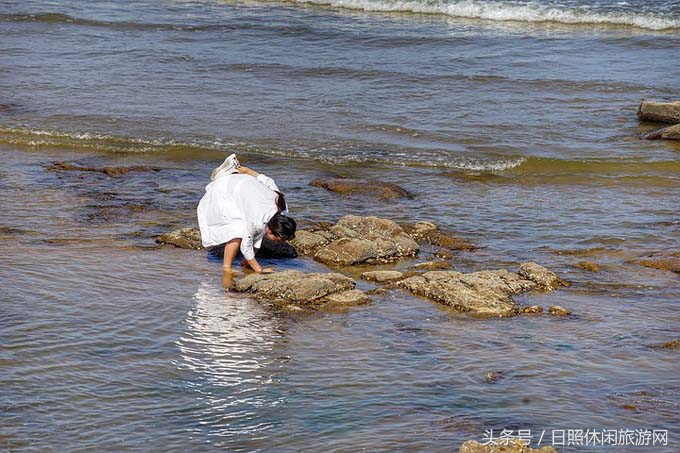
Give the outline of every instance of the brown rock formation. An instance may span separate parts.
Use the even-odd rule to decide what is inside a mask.
[[[309,185],[319,187],[343,195],[360,195],[376,197],[381,200],[389,200],[401,198],[411,199],[415,197],[409,192],[396,184],[373,180],[348,179],[340,178],[331,178],[327,179],[319,178],[314,180]]]

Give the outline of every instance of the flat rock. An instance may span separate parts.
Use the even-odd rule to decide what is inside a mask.
[[[576,263],[575,267],[584,270],[597,273],[601,271],[599,265],[591,261],[581,261],[577,263]]]
[[[354,289],[356,284],[355,280],[338,273],[306,273],[299,271],[290,270],[268,274],[251,274],[238,281],[235,286],[235,291],[251,293],[259,300],[265,300],[281,306],[293,305],[308,310],[314,310],[340,306],[344,307],[366,303],[370,300],[363,292]]]
[[[484,445],[476,441],[471,440],[464,443],[459,450],[459,453],[557,453],[557,450],[550,446],[544,446],[539,449],[533,449],[518,442],[516,443],[510,442],[510,445]]]
[[[566,282],[562,280],[553,272],[544,267],[532,262],[525,262],[520,265],[519,274],[521,276],[536,283],[543,291],[550,291],[560,286],[569,286]]]
[[[378,283],[388,282],[397,280],[401,279],[404,274],[398,271],[382,270],[377,271],[373,271],[365,272],[360,275],[360,279],[361,278],[368,281],[374,281]]]
[[[676,273],[680,273],[680,252],[658,252],[639,259],[634,260],[631,262],[647,267],[662,270],[668,270]]]
[[[680,140],[680,123],[675,125],[661,128],[646,132],[640,135],[640,138],[647,140],[657,140],[661,139],[676,140]]]
[[[461,312],[465,312],[482,317],[509,317],[522,313],[522,308],[516,305],[512,299],[513,295],[537,289],[544,290],[551,290],[558,285],[559,278],[553,273],[547,269],[534,263],[523,263],[520,267],[520,273],[511,272],[507,270],[498,270],[464,273],[453,271],[433,271],[407,278],[396,284],[414,294],[426,297],[434,301],[441,303]]]
[[[65,162],[55,162],[48,167],[48,171],[68,171],[91,172],[95,172],[102,173],[108,176],[113,177],[120,176],[132,172],[147,172],[151,171],[155,172],[160,171],[160,168],[147,166],[140,166],[118,167],[108,166],[99,168],[82,166]]]
[[[431,222],[423,221],[412,223],[402,223],[401,226],[407,234],[417,242],[422,243],[430,244],[444,249],[456,251],[472,251],[478,249],[468,241],[464,239],[442,231],[437,225]]]
[[[446,270],[454,268],[449,262],[445,261],[427,261],[429,262],[424,262],[416,264],[411,269],[420,270]]]
[[[313,186],[323,188],[332,192],[344,195],[358,195],[371,196],[383,200],[389,200],[403,198],[411,199],[415,197],[409,192],[396,184],[374,180],[351,179],[339,178],[319,178],[312,181],[309,185]]]
[[[668,102],[663,102],[642,100],[639,107],[637,115],[640,120],[656,122],[671,123],[680,123],[680,101]]]
[[[376,217],[364,217],[349,215],[342,218],[333,226],[326,231],[308,231],[300,230],[296,235],[296,239],[291,242],[300,254],[313,256],[315,260],[331,265],[340,265],[375,264],[391,262],[402,258],[416,255],[419,249],[418,244],[404,232],[402,228],[393,221]]]

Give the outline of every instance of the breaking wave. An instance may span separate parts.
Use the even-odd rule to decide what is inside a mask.
[[[548,5],[531,2],[526,3],[467,0],[458,1],[454,0],[290,0],[295,3],[303,3],[366,11],[385,12],[404,12],[445,15],[459,18],[538,23],[545,22],[574,25],[604,25],[629,26],[653,30],[680,29],[680,18],[651,12],[647,13],[634,11],[608,10],[598,11],[592,8],[567,7],[559,5]]]

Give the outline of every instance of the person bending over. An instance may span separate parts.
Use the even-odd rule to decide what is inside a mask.
[[[239,164],[235,154],[231,154],[221,166],[213,170],[210,183],[206,187],[206,191],[197,208],[197,214],[203,247],[208,247],[225,244],[223,268],[226,272],[231,272],[233,262],[240,249],[246,263],[256,272],[261,273],[273,272],[273,268],[262,268],[255,257],[265,235],[273,241],[287,241],[294,238],[296,229],[296,221],[287,215],[287,206],[284,198],[273,179]]]

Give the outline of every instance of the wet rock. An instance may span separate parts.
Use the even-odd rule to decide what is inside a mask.
[[[498,383],[505,378],[504,373],[501,371],[490,371],[486,373],[486,382],[490,384],[494,384]]]
[[[539,449],[531,448],[522,444],[518,441],[512,442],[508,445],[484,445],[476,441],[471,440],[464,443],[459,450],[459,453],[557,453],[557,450],[550,446],[544,446]]]
[[[176,230],[161,235],[156,238],[156,243],[172,245],[179,248],[199,250],[203,249],[201,241],[200,230],[196,228],[184,228]]]
[[[542,289],[546,291],[550,291],[560,286],[569,286],[566,282],[562,280],[553,272],[544,267],[532,262],[525,262],[520,265],[519,275],[534,282]]]
[[[662,417],[675,417],[680,407],[676,401],[676,397],[678,390],[677,386],[669,386],[663,385],[648,389],[629,392],[612,394],[606,396],[616,405],[626,410],[655,413]]]
[[[365,272],[360,275],[360,279],[361,278],[368,281],[374,281],[378,283],[388,282],[397,280],[402,279],[403,273],[398,271],[382,270],[380,271],[373,271]]]
[[[48,171],[68,171],[91,172],[95,172],[102,173],[108,176],[113,177],[120,176],[132,172],[147,172],[151,171],[155,172],[160,171],[160,168],[145,166],[114,167],[104,167],[100,168],[80,166],[75,164],[64,162],[55,162],[48,167]]]
[[[680,101],[670,102],[663,102],[642,100],[639,107],[637,115],[640,120],[656,122],[671,123],[680,123]]]
[[[343,178],[330,178],[328,179],[320,178],[312,181],[309,185],[313,186],[323,188],[332,192],[344,195],[360,195],[376,197],[381,200],[389,200],[403,198],[411,199],[415,197],[410,192],[395,184],[374,180],[347,179]]]
[[[653,346],[654,348],[661,349],[680,349],[680,338],[679,338],[657,345]]]
[[[542,307],[535,305],[531,305],[533,306],[524,307],[520,310],[522,314],[533,315],[542,314],[544,310],[543,309]]]
[[[14,110],[17,106],[14,104],[0,104],[0,113],[10,112],[10,111]]]
[[[407,278],[397,283],[399,287],[403,288],[414,294],[423,296],[462,312],[466,312],[483,317],[507,317],[514,316],[522,312],[521,308],[515,305],[511,296],[536,289],[552,290],[559,279],[555,274],[534,263],[523,263],[520,267],[520,273],[516,273],[505,270],[483,271],[466,274],[454,271],[433,271]]]
[[[451,252],[442,249],[443,250],[437,250],[434,254],[435,257],[438,258],[445,260],[449,260],[455,257]]]
[[[680,123],[675,125],[661,128],[646,132],[640,135],[640,139],[651,140],[657,140],[661,139],[674,140],[680,140]]]
[[[430,261],[428,262],[418,263],[412,267],[412,269],[421,270],[446,270],[454,268],[449,262],[445,261]]]
[[[315,232],[304,230],[297,230],[295,237],[290,243],[301,255],[314,255],[319,248],[326,245],[333,240],[333,235],[326,232]]]
[[[236,283],[235,290],[239,292],[247,292],[253,294],[257,299],[269,301],[280,306],[292,305],[307,310],[342,306],[344,307],[366,303],[370,300],[363,292],[354,289],[356,284],[354,280],[341,274],[335,273],[312,273],[308,274],[298,271],[286,271],[267,274],[250,274]]]
[[[314,259],[323,263],[331,265],[341,265],[374,264],[391,262],[403,257],[415,256],[419,249],[418,244],[408,236],[400,226],[390,220],[376,217],[362,217],[350,215],[342,218],[327,232],[333,240],[317,248],[314,253]],[[318,237],[323,233],[314,233],[316,237],[307,236],[304,240],[306,245],[316,241],[323,243]],[[297,250],[302,253],[305,249],[301,248]]]
[[[324,298],[324,308],[345,308],[364,304],[371,301],[370,297],[362,291],[354,289],[353,290],[349,290],[332,294]]]
[[[551,306],[547,309],[551,315],[556,316],[562,317],[567,316],[571,314],[571,311],[561,306]]]
[[[420,221],[415,223],[405,223],[401,224],[403,230],[418,243],[425,243],[446,249],[451,250],[473,251],[477,248],[468,241],[441,231],[437,225],[431,222],[424,221]]]
[[[575,267],[584,270],[591,272],[596,272],[594,273],[600,272],[600,266],[595,263],[591,261],[581,261],[577,263],[576,263]]]
[[[680,252],[661,252],[659,253],[651,254],[646,257],[631,261],[634,263],[647,267],[662,270],[668,270],[676,273],[680,273]]]

